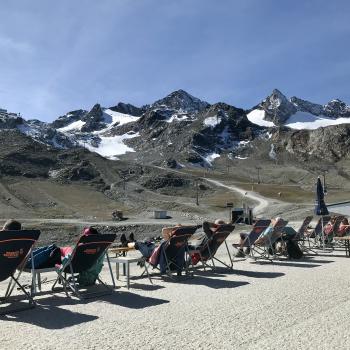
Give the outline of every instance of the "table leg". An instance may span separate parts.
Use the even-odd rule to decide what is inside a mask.
[[[34,294],[35,296],[37,292],[36,283],[37,278],[36,274],[36,271],[34,270],[32,270],[32,284],[31,291],[32,297]]]
[[[116,277],[118,281],[119,279],[119,263],[116,263]]]
[[[127,282],[127,289],[131,288],[130,287],[130,266],[128,261],[125,265],[124,263],[124,267],[126,264],[126,273],[127,275],[126,274]]]
[[[123,276],[126,276],[126,264],[123,264]]]
[[[41,290],[41,276],[40,272],[38,273],[37,274],[38,288],[40,292]]]

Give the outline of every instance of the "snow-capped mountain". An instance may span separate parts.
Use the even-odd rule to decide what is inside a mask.
[[[177,90],[152,104],[139,107],[121,102],[114,106],[106,108],[96,104],[88,111],[82,109],[69,112],[51,123],[47,123],[37,120],[25,120],[19,115],[0,109],[0,129],[15,129],[37,141],[57,149],[68,149],[78,147],[83,147],[106,158],[115,159],[127,154],[140,162],[163,162],[179,167],[187,163],[205,166],[209,166],[223,154],[230,154],[230,157],[241,159],[249,158],[262,144],[266,144],[268,158],[278,159],[280,153],[285,151],[295,154],[302,154],[304,150],[298,150],[299,145],[314,152],[314,145],[320,146],[323,141],[318,138],[325,134],[330,139],[334,133],[331,129],[324,133],[320,131],[313,133],[308,131],[327,126],[335,130],[338,124],[346,124],[350,122],[350,106],[339,100],[333,100],[324,105],[317,104],[295,97],[289,99],[276,89],[256,107],[248,111],[223,103],[210,104],[195,97],[182,90]],[[302,133],[290,132],[291,129],[308,130]],[[345,145],[339,138],[334,139],[341,144],[340,149]],[[347,128],[336,129],[342,131],[342,135],[346,133]],[[305,146],[305,140],[309,140],[310,145]],[[294,140],[304,140],[303,142],[291,142]],[[342,150],[339,154],[345,154]],[[317,141],[311,137],[316,137]]]
[[[278,90],[276,88],[270,95],[258,105],[248,112],[247,117],[253,123],[262,126],[271,127],[284,125],[290,128],[299,130],[304,129],[314,130],[320,127],[324,127],[332,125],[346,124],[350,122],[350,106],[343,102],[337,99],[331,101],[324,105],[317,104],[295,97],[289,99]]]

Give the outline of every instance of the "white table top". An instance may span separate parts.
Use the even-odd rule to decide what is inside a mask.
[[[143,260],[145,259],[141,256],[137,257],[130,257],[126,256],[124,257],[109,257],[110,262],[119,263],[127,263],[138,262]]]

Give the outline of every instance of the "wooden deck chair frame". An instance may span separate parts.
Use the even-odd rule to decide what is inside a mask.
[[[69,296],[68,291],[70,290],[74,295],[80,299],[87,299],[101,296],[111,294],[114,288],[112,288],[101,280],[100,276],[97,276],[97,280],[103,288],[102,291],[90,292],[86,291],[85,293],[80,292],[79,285],[77,281],[78,274],[83,271],[88,269],[95,264],[98,259],[105,254],[110,273],[113,276],[112,270],[108,255],[107,250],[116,238],[116,234],[101,234],[97,235],[82,236],[77,243],[69,257],[63,262],[61,266],[56,267],[56,271],[58,275],[57,278],[52,287],[52,291],[57,291],[56,284],[61,283],[64,291],[68,297]],[[84,262],[80,261],[85,257],[91,256],[91,260],[84,266]],[[114,280],[113,281],[113,287],[115,287]]]
[[[189,254],[198,254],[204,270],[208,267],[214,270],[216,269],[215,261],[230,269],[233,269],[233,259],[230,252],[228,247],[227,240],[228,236],[234,231],[235,226],[231,224],[224,224],[219,226],[215,232],[211,236],[206,238],[204,242],[199,246],[194,249],[189,249]],[[222,244],[224,242],[226,250],[230,263],[229,265],[216,257],[216,253]],[[206,249],[207,251],[207,256],[202,256]]]
[[[1,231],[0,248],[0,274],[1,282],[9,278],[10,278],[4,297],[0,298],[0,304],[11,304],[11,298],[13,291],[16,286],[24,294],[24,298],[28,301],[28,305],[16,307],[5,310],[0,310],[0,315],[4,315],[29,309],[34,308],[36,303],[30,294],[25,289],[23,285],[19,282],[19,278],[22,272],[24,267],[30,256],[34,245],[40,236],[40,230],[22,230],[20,231]]]

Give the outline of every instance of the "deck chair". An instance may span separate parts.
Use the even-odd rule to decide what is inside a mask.
[[[215,260],[230,269],[232,269],[233,265],[233,261],[228,247],[226,239],[234,230],[235,226],[230,224],[222,224],[217,227],[213,234],[205,239],[202,244],[192,249],[189,246],[189,252],[191,256],[198,254],[199,260],[202,264],[205,270],[205,266],[215,269]],[[225,244],[227,253],[230,261],[230,266],[218,258],[216,257],[216,253],[219,248],[224,242]],[[208,263],[211,262],[211,265]]]
[[[171,278],[173,278],[173,272],[179,272],[185,270],[186,275],[190,275],[189,266],[185,263],[186,257],[189,258],[190,254],[188,248],[188,241],[195,232],[199,226],[183,226],[176,229],[168,241],[162,243],[161,253],[164,257],[165,267],[165,271],[167,275]],[[182,260],[180,265],[179,260]],[[183,258],[183,253],[185,255]]]
[[[72,253],[61,265],[56,267],[56,271],[58,276],[52,288],[53,292],[57,290],[56,285],[59,281],[62,285],[65,292],[68,297],[68,290],[70,290],[74,295],[80,299],[85,299],[104,295],[112,293],[113,289],[108,286],[101,280],[98,275],[97,280],[102,286],[102,291],[96,292],[80,292],[79,284],[77,280],[79,273],[87,270],[93,266],[101,256],[105,254],[107,250],[116,238],[116,234],[100,234],[96,235],[82,236],[77,243],[72,252]],[[107,253],[106,255],[108,264],[111,275],[113,274]]]
[[[300,227],[297,232],[297,233],[293,239],[294,241],[298,242],[299,245],[303,252],[313,251],[310,246],[308,248],[306,245],[307,240],[306,235],[307,229],[313,218],[313,216],[307,216],[302,223]]]
[[[250,233],[248,233],[243,243],[243,247],[242,248],[249,248],[250,250],[250,254],[252,257],[252,251],[251,249],[255,242],[263,231],[270,225],[271,221],[272,220],[266,219],[258,219],[255,223]],[[231,245],[237,249],[241,248],[241,243],[235,243]]]
[[[315,227],[310,233],[305,235],[307,242],[309,248],[319,248],[319,240],[321,239],[322,235],[322,231],[323,229],[330,220],[332,218],[329,216],[321,216],[318,221]]]
[[[339,228],[341,223],[345,217],[346,216],[340,215],[336,217],[333,227],[332,238],[334,245],[334,247],[340,248],[344,248],[344,241],[338,240],[336,239],[339,237],[338,234]]]
[[[286,225],[289,221],[280,220],[270,232],[262,237],[262,242],[257,243],[258,240],[255,241],[251,249],[252,257],[256,260],[261,259],[265,259],[271,262],[274,262],[271,256],[275,256],[273,244],[275,243],[277,239],[282,237],[283,230]],[[260,238],[261,234],[259,237]]]
[[[13,291],[16,286],[23,292],[25,299],[28,300],[29,304],[25,306],[15,307],[11,309],[0,311],[1,315],[24,310],[35,307],[35,302],[31,296],[19,281],[19,278],[24,267],[31,253],[33,246],[40,236],[40,230],[22,230],[20,231],[2,231],[0,234],[0,281],[4,281],[10,278],[10,280],[4,297],[0,299],[0,304],[11,304],[10,299]],[[17,277],[15,275],[17,270]]]

